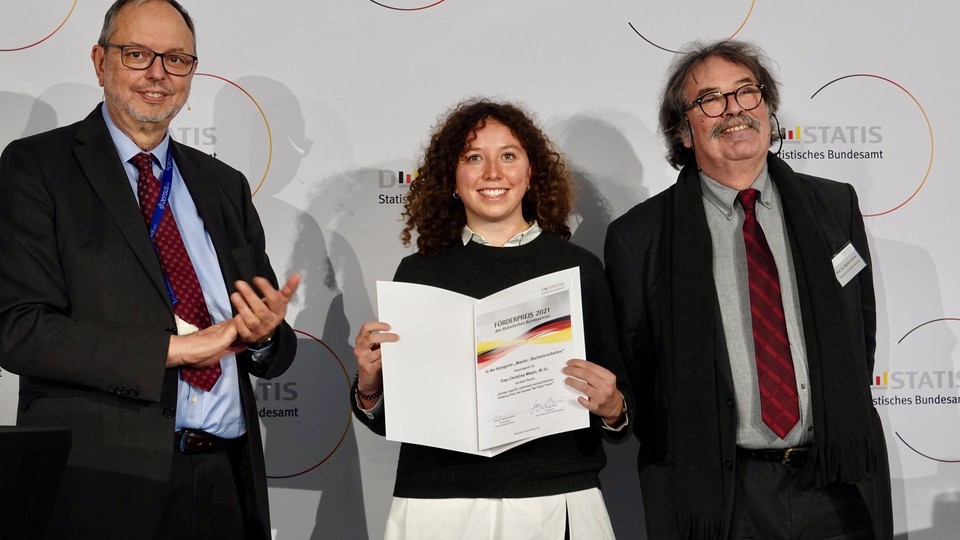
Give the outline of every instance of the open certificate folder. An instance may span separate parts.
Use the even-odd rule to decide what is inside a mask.
[[[479,300],[438,288],[415,284],[377,281],[379,318],[401,337],[398,342],[381,344],[387,439],[447,449],[489,457],[539,437],[589,427],[589,412],[576,401],[580,394],[565,384],[562,369],[570,358],[585,358],[579,268],[571,268],[524,282]]]

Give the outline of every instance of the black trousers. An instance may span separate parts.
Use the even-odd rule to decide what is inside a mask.
[[[778,463],[755,460],[740,456],[738,460],[733,513],[729,538],[733,540],[759,539],[766,540],[795,540],[804,539],[827,540],[873,540],[874,536],[868,510],[858,488],[851,484],[834,484],[822,489],[802,489],[797,481],[799,469]]]
[[[253,532],[250,526],[249,505],[253,487],[246,481],[249,477],[241,467],[239,457],[244,438],[230,442],[225,449],[211,453],[185,454],[174,451],[171,476],[165,501],[162,523],[155,537],[158,540],[176,539],[193,540],[231,540],[260,538],[261,534]]]

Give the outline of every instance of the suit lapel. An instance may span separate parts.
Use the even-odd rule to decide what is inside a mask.
[[[164,298],[168,298],[163,280],[161,267],[150,240],[134,194],[129,184],[118,154],[103,119],[101,110],[99,105],[82,123],[77,132],[77,143],[74,152],[86,178],[103,203],[108,213],[119,229],[144,269],[150,276],[157,290]]]
[[[224,215],[224,198],[216,179],[215,172],[204,166],[198,161],[191,158],[179,143],[172,141],[173,153],[179,171],[189,191],[206,230],[210,237],[216,251],[222,274],[228,290],[232,290],[232,283],[237,278],[232,264],[230,244],[227,240],[227,231]]]

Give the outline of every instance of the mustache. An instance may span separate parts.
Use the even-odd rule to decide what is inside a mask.
[[[723,121],[713,127],[710,132],[710,138],[715,140],[720,138],[721,136],[726,130],[736,126],[745,125],[750,128],[760,131],[760,121],[751,115],[741,113],[735,116],[726,117]]]

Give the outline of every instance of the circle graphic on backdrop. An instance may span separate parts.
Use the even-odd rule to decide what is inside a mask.
[[[927,114],[920,102],[904,87],[898,83],[888,78],[872,74],[861,74],[851,74],[839,77],[825,84],[813,93],[809,99],[812,100],[825,89],[841,81],[847,81],[858,78],[865,78],[881,81],[896,88],[908,97],[916,106],[923,118],[929,139],[929,156],[926,162],[926,167],[921,174],[918,170],[916,176],[920,181],[906,194],[898,195],[892,207],[873,212],[863,212],[864,217],[876,217],[891,213],[899,209],[911,201],[923,187],[930,174],[934,157],[934,137],[931,123]],[[852,99],[862,102],[862,96],[858,92]]]
[[[255,391],[258,401],[258,410],[265,427],[265,436],[267,477],[271,479],[285,479],[304,475],[322,465],[336,453],[343,443],[351,426],[352,414],[347,397],[352,384],[345,366],[333,350],[323,340],[296,328],[295,332],[307,339],[298,339],[297,357],[284,375],[269,381],[258,380]],[[277,411],[296,411],[296,416],[264,415],[265,410]]]
[[[953,360],[950,354],[960,343],[954,330],[960,318],[938,318],[920,324],[907,332],[897,343],[896,357],[909,359],[909,364],[901,371],[884,372],[876,382],[885,384],[888,400],[891,394],[898,399],[902,406],[888,408],[895,435],[907,449],[928,460],[945,463],[960,463],[960,438],[950,426],[955,426],[960,419],[960,373],[955,369]]]
[[[652,38],[642,33],[634,26],[632,22],[628,22],[628,24],[633,31],[642,39],[647,43],[652,46],[663,51],[673,53],[679,53],[679,51],[667,47],[658,43]],[[732,39],[743,29],[750,17],[755,6],[756,0],[751,0],[748,11],[739,25],[726,39]],[[686,15],[690,11],[679,7],[676,12]],[[726,4],[716,4],[723,6],[726,10],[727,8]]]
[[[265,112],[254,96],[238,83],[220,75],[198,72],[194,80],[187,105],[172,121],[170,131],[177,141],[212,155],[244,173],[251,182],[251,193],[255,196],[267,179],[273,158],[274,147],[270,123]],[[207,81],[220,81],[225,85],[209,85]],[[222,124],[230,122],[229,130]]]
[[[58,32],[66,23],[72,14],[77,4],[77,0],[74,0],[70,7],[70,8],[66,15],[59,24],[59,25],[46,35],[39,39],[31,43],[12,48],[0,48],[0,52],[14,52],[24,50],[33,47],[42,43]],[[8,21],[16,19],[15,17],[9,17]],[[33,6],[39,7],[39,3],[34,3]],[[46,11],[49,11],[49,7],[43,6],[46,7]],[[22,6],[27,5],[25,2]],[[41,33],[42,31],[37,32]]]
[[[438,0],[427,3],[427,0],[392,0],[388,3],[375,0],[371,0],[369,1],[383,8],[399,11],[418,11],[428,9],[436,6],[444,2],[446,0]]]

